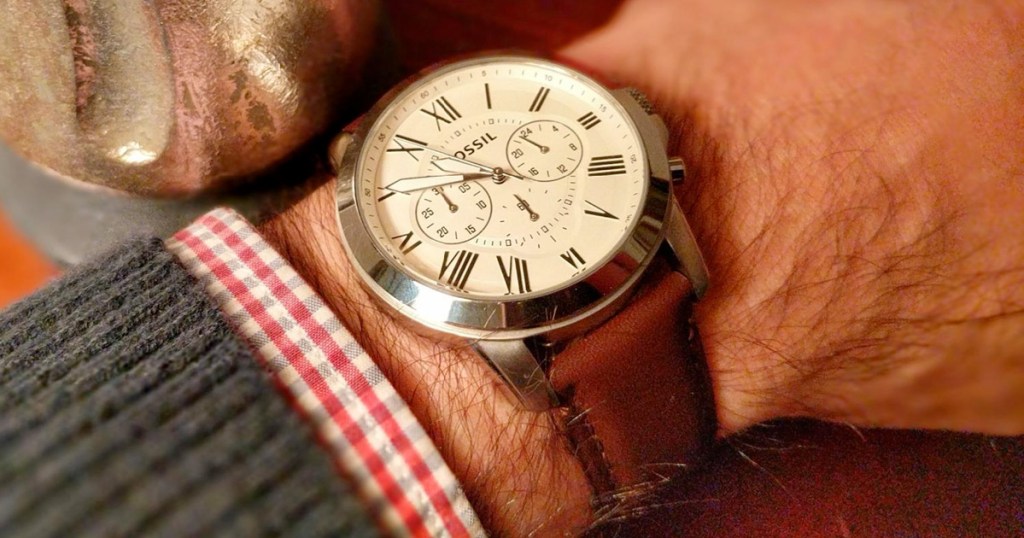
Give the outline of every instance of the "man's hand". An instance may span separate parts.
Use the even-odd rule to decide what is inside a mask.
[[[875,0],[757,2],[631,0],[608,26],[564,52],[574,61],[653,94],[661,112],[674,121],[675,143],[692,172],[680,194],[712,268],[712,286],[698,313],[712,370],[723,435],[775,416],[806,415],[873,425],[957,428],[1002,433],[1024,433],[1024,371],[1017,366],[1024,351],[1024,193],[1021,160],[1024,150],[1024,48],[1020,10],[977,4],[924,5]],[[440,449],[490,529],[500,535],[553,534],[578,531],[589,520],[588,488],[580,469],[547,415],[525,412],[504,395],[500,382],[471,350],[422,338],[382,311],[365,292],[341,248],[329,185],[264,227],[265,234],[327,300],[406,399]]]
[[[1024,433],[1024,428],[1024,241],[1024,41],[1020,2],[931,3],[854,0],[832,2],[684,1],[636,0],[627,3],[611,25],[566,50],[568,57],[649,92],[662,112],[675,120],[674,132],[691,174],[683,192],[684,206],[710,264],[713,286],[698,311],[715,383],[723,434],[779,416],[805,415],[866,425],[960,429],[1007,434]]]

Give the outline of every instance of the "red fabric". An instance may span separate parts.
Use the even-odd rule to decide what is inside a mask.
[[[483,534],[478,519],[433,444],[424,441],[426,434],[392,386],[319,297],[246,221],[230,210],[215,210],[176,234],[167,244],[191,273],[199,279],[238,332],[252,345],[255,355],[271,371],[282,390],[309,423],[342,472],[373,509],[383,529],[393,534],[419,536],[471,536]]]

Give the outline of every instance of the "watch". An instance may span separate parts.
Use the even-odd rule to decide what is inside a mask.
[[[598,500],[665,480],[686,466],[713,441],[716,428],[713,396],[691,308],[709,285],[703,258],[673,192],[684,175],[681,160],[667,157],[667,128],[641,93],[632,89],[609,90],[581,71],[546,59],[524,55],[479,55],[430,68],[393,89],[332,145],[339,224],[346,252],[372,296],[419,332],[459,344],[471,343],[526,409],[554,412],[583,468]]]

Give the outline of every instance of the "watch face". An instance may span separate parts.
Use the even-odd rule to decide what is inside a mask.
[[[388,105],[369,129],[355,170],[355,201],[364,224],[381,254],[412,279],[454,296],[487,300],[515,300],[553,293],[588,277],[614,256],[634,228],[648,189],[646,162],[637,129],[620,104],[598,84],[560,66],[539,60],[495,58],[479,59],[447,67],[413,83]]]

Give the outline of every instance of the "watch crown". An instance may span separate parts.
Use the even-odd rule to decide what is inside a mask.
[[[342,132],[335,137],[330,143],[327,151],[329,163],[331,168],[331,173],[336,176],[340,175],[343,161],[346,152],[352,140],[352,135],[347,132]]]
[[[671,157],[668,161],[671,179],[675,183],[680,183],[684,181],[685,177],[685,166],[683,160],[679,157]]]

